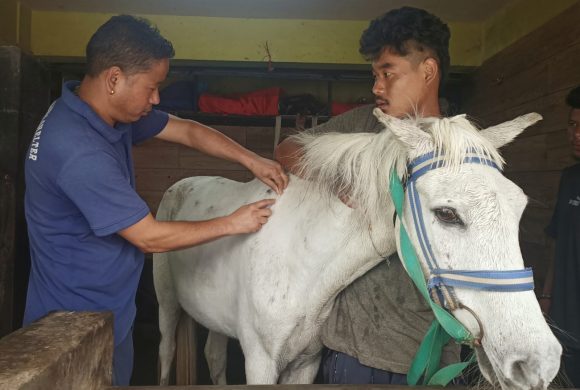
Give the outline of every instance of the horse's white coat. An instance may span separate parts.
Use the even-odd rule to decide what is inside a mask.
[[[166,384],[175,346],[174,331],[181,308],[211,331],[206,350],[214,383],[225,384],[225,336],[239,338],[246,360],[247,383],[311,383],[318,369],[321,345],[318,330],[331,309],[335,296],[345,287],[380,261],[378,253],[389,254],[396,250],[399,225],[392,226],[393,206],[388,193],[388,174],[392,168],[404,175],[407,160],[437,148],[445,148],[448,167],[432,170],[417,181],[429,237],[441,268],[468,269],[522,269],[523,263],[518,243],[518,223],[526,203],[523,192],[499,172],[487,166],[460,163],[462,154],[471,147],[485,153],[501,165],[502,161],[495,149],[511,140],[525,128],[541,118],[533,113],[479,133],[462,116],[448,119],[404,120],[387,117],[379,111],[375,113],[387,128],[379,134],[330,134],[319,136],[304,134],[295,139],[304,145],[305,154],[302,174],[311,181],[292,176],[290,185],[274,206],[272,217],[259,233],[227,238],[193,248],[154,256],[154,277],[160,308],[160,326],[162,337],[160,348],[161,382]],[[477,351],[482,372],[490,382],[499,383],[505,389],[544,389],[557,373],[561,348],[543,318],[533,292],[503,293],[483,292],[455,289],[459,299],[477,313],[484,325],[483,349]],[[237,183],[223,178],[195,177],[180,181],[166,192],[157,216],[164,220],[202,220],[231,213],[241,205],[275,195],[266,186],[255,180],[249,183]],[[464,222],[463,226],[445,224],[437,219],[434,210],[443,207],[453,207]],[[474,319],[464,310],[452,313],[474,333],[479,331]],[[350,209],[331,194],[347,193],[358,208]],[[406,204],[404,222],[412,238],[416,242],[409,209]]]

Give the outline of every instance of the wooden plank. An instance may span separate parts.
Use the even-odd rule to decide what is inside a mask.
[[[523,216],[520,225],[520,246],[525,265],[534,269],[534,277],[537,288],[541,289],[543,285],[550,261],[553,257],[553,240],[544,233],[544,229],[548,225],[552,215],[553,210],[542,208],[528,207]]]
[[[550,81],[548,89],[549,91],[566,89],[564,90],[569,90],[580,84],[580,72],[578,71],[580,58],[580,41],[553,56],[549,61],[549,77]]]
[[[14,248],[16,230],[15,225],[16,221],[15,208],[15,194],[14,179],[7,173],[0,172],[0,275],[0,337],[4,336],[12,331],[13,303],[14,266],[15,246]]]
[[[246,132],[247,128],[241,126],[221,125],[212,126],[214,129],[219,131],[241,145],[246,147],[247,141],[246,142],[247,137]]]
[[[13,330],[13,318],[15,281],[14,274],[17,266],[15,246],[16,224],[18,220],[23,220],[25,216],[15,213],[17,202],[16,185],[19,177],[23,177],[20,167],[25,157],[19,153],[20,124],[21,104],[20,92],[22,78],[21,71],[21,51],[18,47],[0,46],[0,82],[2,93],[0,93],[0,121],[1,125],[0,136],[0,338]]]
[[[512,75],[503,75],[503,74],[484,76],[480,79],[469,93],[466,101],[464,105],[469,112],[479,116],[487,112],[503,110],[532,101],[545,95],[549,88],[549,77],[545,76],[548,74],[549,64],[545,62],[541,62],[529,67],[524,68]]]
[[[553,256],[553,252],[549,243],[542,244],[523,242],[520,245],[525,266],[528,267],[532,267],[534,271],[534,280],[536,292],[541,292],[545,281],[545,277],[547,273],[549,264]]]
[[[542,134],[537,136],[519,139],[517,139],[511,144],[506,146],[502,149],[502,153],[506,161],[505,172],[508,173],[526,171],[540,171],[547,170],[546,154],[546,134]]]
[[[195,169],[218,170],[236,170],[238,171],[246,169],[242,165],[221,159],[209,156],[197,151],[191,150],[182,150],[179,156],[179,163],[178,167],[186,169]]]
[[[498,111],[494,109],[488,113],[483,113],[477,116],[477,122],[483,127],[498,124],[515,118],[518,116],[533,112],[541,114],[543,118],[540,122],[528,128],[521,134],[517,137],[520,139],[546,133],[565,130],[569,113],[569,108],[565,103],[565,98],[570,90],[564,89],[519,105]],[[473,116],[471,112],[468,113]]]
[[[506,146],[502,149],[502,153],[506,161],[505,172],[509,173],[527,171],[550,171],[559,170],[576,163],[569,144],[567,132],[563,130],[515,140],[512,144]]]
[[[152,214],[155,216],[160,203],[164,194],[164,191],[141,191],[137,194],[145,201],[149,208]]]
[[[197,383],[197,357],[198,341],[196,329],[196,324],[191,317],[182,312],[177,328],[176,335],[176,359],[175,357],[176,381],[176,385],[189,385]]]
[[[261,149],[273,149],[274,137],[274,127],[253,127],[247,129],[247,144],[248,148],[252,150]]]
[[[552,171],[526,172],[515,172],[507,173],[506,176],[516,184],[521,187],[528,197],[528,207],[533,207],[549,209],[553,209],[556,200],[557,190],[561,174],[561,171]]]
[[[111,385],[113,348],[113,315],[109,312],[92,313],[88,312],[62,312],[53,312],[33,323],[8,335],[0,340],[0,388],[5,389],[37,390],[46,389],[77,389],[98,390]]]
[[[555,55],[563,51],[570,46],[580,42],[580,25],[577,23],[580,18],[580,3],[576,3],[566,10],[552,19],[542,26],[523,37],[512,45],[506,48],[489,59],[482,65],[482,70],[493,74],[500,71],[509,76],[518,72],[524,67],[548,60]],[[509,57],[510,61],[507,64],[504,58]]]
[[[577,161],[572,153],[572,149],[570,144],[568,132],[565,130],[554,133],[546,139],[547,144],[546,157],[547,166],[552,169],[561,170],[576,163]]]
[[[569,91],[570,90],[560,90],[543,97],[536,101],[531,102],[530,107],[523,106],[517,107],[518,111],[514,111],[514,109],[507,110],[508,117],[505,119],[508,120],[514,118],[519,115],[525,114],[531,112],[537,112],[542,115],[543,119],[537,124],[525,130],[518,138],[524,138],[540,134],[565,130],[568,122],[569,108],[565,103],[565,98]]]
[[[393,385],[380,385],[376,384],[362,385],[333,385],[313,384],[305,385],[230,385],[226,386],[210,385],[188,386],[173,386],[169,387],[149,386],[110,387],[105,390],[163,390],[167,389],[176,390],[382,390],[386,389],[391,390],[408,390],[409,386]],[[441,386],[414,386],[415,389],[441,389]],[[455,390],[464,390],[468,387],[460,386],[448,386],[444,389]]]
[[[576,4],[543,26],[486,61],[473,76],[463,104],[465,111],[479,117],[486,117],[489,113],[503,111],[545,95],[569,88],[580,83],[580,75],[577,71],[577,65],[580,58],[580,27],[577,22],[580,15],[580,5]]]
[[[549,223],[553,212],[553,210],[544,208],[527,207],[523,215],[520,224],[520,241],[524,242],[533,243],[544,245],[546,241],[546,235],[544,230]]]
[[[172,185],[181,179],[185,177],[182,169],[178,168],[156,169],[150,168],[144,169],[139,167],[135,172],[136,185],[138,192],[145,191],[165,191]]]
[[[133,147],[132,151],[134,164],[135,168],[170,168],[179,166],[179,146],[175,144],[154,139],[145,142],[137,146]]]

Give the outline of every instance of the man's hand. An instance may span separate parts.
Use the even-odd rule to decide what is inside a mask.
[[[247,168],[259,179],[274,190],[279,196],[286,189],[289,180],[287,175],[284,171],[279,163],[256,155],[256,157],[249,162]]]
[[[239,234],[258,232],[264,224],[268,222],[268,218],[273,214],[269,207],[275,203],[275,199],[266,199],[243,206],[228,216],[230,227],[230,234]]]

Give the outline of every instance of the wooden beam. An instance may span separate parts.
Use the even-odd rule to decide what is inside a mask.
[[[64,389],[80,389],[97,390],[111,385],[112,373],[113,338],[113,315],[108,312],[97,313],[81,312],[54,312],[0,340],[0,388],[17,390]]]
[[[149,386],[125,387],[111,387],[104,390],[162,390],[166,389],[177,390],[356,390],[408,390],[409,386],[391,385],[231,385],[225,386],[204,385],[200,386],[173,386],[169,387]],[[441,386],[416,386],[415,389],[441,389]],[[468,387],[456,386],[451,386],[444,388],[448,390],[464,390]]]

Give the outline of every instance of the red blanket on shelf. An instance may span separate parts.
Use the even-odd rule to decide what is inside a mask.
[[[256,91],[234,97],[227,97],[208,94],[201,94],[198,104],[200,112],[220,114],[227,114],[261,116],[274,116],[278,115],[279,100],[281,91],[280,87],[276,87]]]

